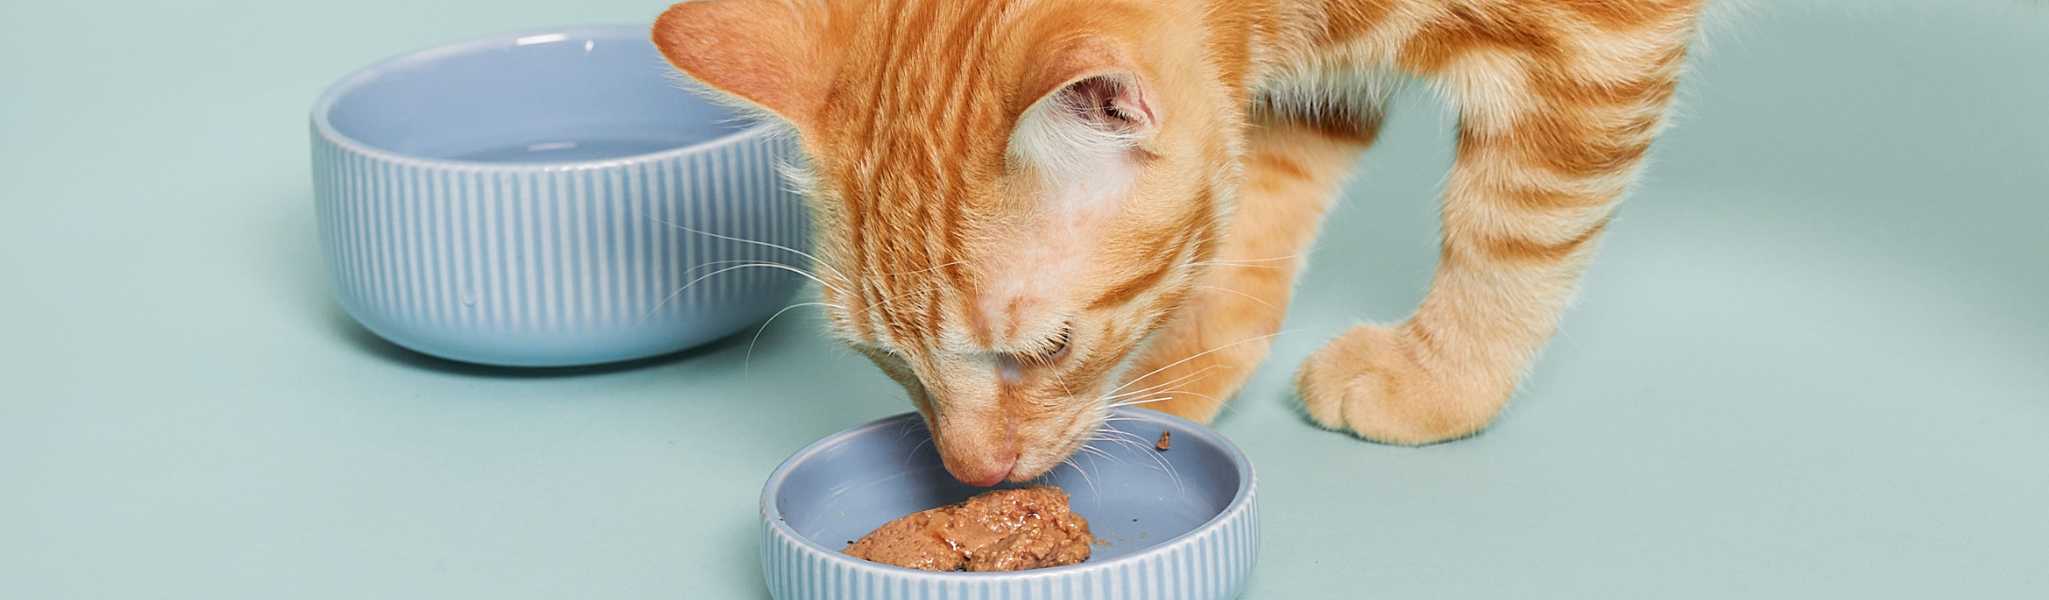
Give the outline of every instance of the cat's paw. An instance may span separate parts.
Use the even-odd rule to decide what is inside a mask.
[[[1298,395],[1310,419],[1328,429],[1347,431],[1371,441],[1400,445],[1422,445],[1469,437],[1487,426],[1505,402],[1509,390],[1485,382],[1461,381],[1440,376],[1419,361],[1415,339],[1405,334],[1406,329],[1364,325],[1355,327],[1314,353],[1302,366],[1297,377]]]

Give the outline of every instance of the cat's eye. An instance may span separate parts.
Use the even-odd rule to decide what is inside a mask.
[[[1056,363],[1062,360],[1070,353],[1071,331],[1071,326],[1064,327],[1055,339],[1053,347],[1042,355],[1043,361],[1048,364]]]
[[[1029,366],[1044,367],[1056,364],[1065,358],[1070,353],[1071,341],[1071,327],[1063,327],[1059,334],[1050,341],[1050,346],[1044,350],[1033,354],[1013,354],[1001,356],[1003,362],[1014,374],[1019,369]]]

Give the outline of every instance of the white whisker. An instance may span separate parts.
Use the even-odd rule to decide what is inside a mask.
[[[926,445],[932,443],[932,438],[927,438],[912,448],[903,461],[903,465],[907,467],[911,461],[915,458],[916,454]]]
[[[802,256],[825,268],[841,279],[851,281],[851,279],[814,255],[792,248],[778,244],[723,235],[699,230],[662,219],[656,218],[657,222],[689,232],[714,238],[776,249]]]
[[[1149,376],[1198,358],[1217,352],[1247,343],[1270,339],[1293,331],[1278,331],[1273,333],[1243,339],[1213,348],[1209,350],[1186,357],[1139,376],[1124,384],[1110,391],[1113,394]]]
[[[1241,264],[1246,263],[1279,262],[1292,260],[1302,257],[1300,253],[1292,255],[1245,259],[1221,259],[1206,261],[1202,261],[1203,263],[1214,264]]]
[[[894,441],[900,441],[914,431],[922,428],[922,421],[915,418],[904,420],[904,424]]]
[[[760,337],[773,322],[785,313],[791,310],[804,307],[817,306],[845,309],[839,305],[823,302],[806,302],[791,304],[776,312],[759,327],[751,340],[743,362],[743,376],[751,371],[751,357]]]
[[[1116,408],[1133,407],[1165,401],[1172,399],[1172,396],[1159,396],[1138,400],[1133,400],[1109,405],[1105,408]]]
[[[1152,442],[1144,439],[1130,432],[1112,428],[1106,428],[1102,431],[1113,432],[1126,437],[1110,439],[1122,444],[1130,446],[1140,453],[1152,459],[1163,473],[1168,474],[1178,490],[1185,492],[1185,488],[1176,468],[1157,451]]]
[[[1103,396],[1099,401],[1112,402],[1122,398],[1143,395],[1158,390],[1180,384],[1193,379],[1220,367],[1219,365],[1209,365],[1194,372],[1175,379],[1136,390],[1126,391],[1111,395]]]
[[[1144,405],[1171,399],[1176,396],[1190,396],[1207,400],[1217,402],[1215,397],[1195,392],[1174,390],[1158,391],[1162,396],[1136,401],[1129,401],[1112,404],[1105,408],[1117,408]]]
[[[695,278],[665,297],[642,316],[643,320],[651,317],[669,302],[680,296],[687,289],[704,280],[728,272],[748,268],[771,268],[783,270],[798,274],[810,279],[828,288],[845,293],[841,288],[832,285],[812,274],[786,265],[771,263],[751,263],[723,268],[708,274]]]
[[[1265,300],[1244,292],[1222,286],[1206,285],[1192,286],[1197,288],[1233,294],[1245,298],[1261,305],[1272,311],[1280,312],[1280,308]]]
[[[1115,460],[1112,456],[1102,449],[1093,447],[1085,442],[1076,448],[1077,451],[1103,457],[1106,459]]]
[[[1071,457],[1062,459],[1061,463],[1073,468],[1075,472],[1081,475],[1090,488],[1093,495],[1100,497],[1100,491],[1094,483],[1092,478],[1081,465]]]

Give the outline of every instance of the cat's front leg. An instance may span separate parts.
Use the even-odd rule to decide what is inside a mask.
[[[1553,332],[1601,236],[1660,125],[1682,63],[1690,15],[1670,15],[1671,22],[1609,37],[1573,40],[1586,49],[1465,47],[1424,34],[1411,44],[1435,46],[1414,51],[1420,63],[1408,67],[1436,78],[1460,108],[1458,155],[1444,197],[1442,250],[1433,286],[1413,316],[1396,326],[1357,326],[1315,353],[1298,372],[1298,390],[1309,416],[1319,424],[1381,442],[1410,445],[1439,442],[1473,434],[1489,424],[1506,403],[1531,360]]]
[[[1187,301],[1135,362],[1111,403],[1144,406],[1200,422],[1210,421],[1267,355],[1272,337],[1281,326],[1302,259],[1344,177],[1371,140],[1378,123],[1374,121],[1316,126],[1292,122],[1257,126],[1248,138],[1244,183],[1222,241]]]

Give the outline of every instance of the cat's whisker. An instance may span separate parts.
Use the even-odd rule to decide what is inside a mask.
[[[1222,286],[1200,284],[1192,287],[1232,294],[1252,301],[1263,306],[1272,311],[1281,312],[1282,309],[1265,300],[1241,291]]]
[[[1071,457],[1062,459],[1061,463],[1073,468],[1076,473],[1080,474],[1090,488],[1093,495],[1100,497],[1100,491],[1094,483],[1092,478],[1081,465]]]
[[[756,261],[743,263],[723,268],[719,272],[748,268],[769,268],[786,271],[800,275],[829,289],[844,293],[845,288],[834,284],[820,277],[816,274],[785,263]]]
[[[845,274],[839,271],[812,254],[783,245],[713,233],[699,230],[664,219],[654,218],[657,222],[688,232],[713,238],[775,249],[791,253],[806,258],[830,271],[841,279],[851,281]]]
[[[909,463],[913,460],[918,453],[925,446],[932,443],[932,439],[928,437],[927,439],[922,440],[909,451],[903,462],[903,466],[908,467]]]
[[[1171,387],[1192,380],[1220,367],[1216,365],[1208,365],[1191,373],[1139,389],[1122,391],[1115,394],[1102,396],[1100,400],[1107,402],[1127,397],[1142,395],[1160,389]]]
[[[1104,419],[1104,423],[1153,423],[1149,419],[1130,417],[1114,417]]]
[[[907,297],[914,294],[924,293],[932,288],[932,282],[928,281],[914,289],[891,296],[886,297],[874,302],[868,302],[863,305],[866,318],[877,318],[887,313],[880,313],[876,311],[887,311],[891,302]],[[843,311],[851,312],[851,310],[841,306],[833,306]]]
[[[803,270],[800,266],[781,261],[748,259],[734,259],[730,260],[706,261],[692,266],[683,273],[685,277],[694,277],[708,271],[714,270],[721,267],[735,265],[781,265],[789,268]],[[816,272],[806,271],[816,277]]]
[[[1167,474],[1174,483],[1177,490],[1185,492],[1183,481],[1179,476],[1176,468],[1156,450],[1152,442],[1129,432],[1107,427],[1104,431],[1114,432],[1126,436],[1122,438],[1111,438],[1117,442],[1132,447],[1135,451],[1152,459],[1157,465],[1160,471]]]
[[[1190,264],[1235,264],[1258,263],[1284,262],[1294,260],[1304,256],[1300,253],[1291,255],[1244,259],[1215,259],[1207,261],[1200,261]]]
[[[1086,443],[1078,449],[1083,453],[1074,455],[1075,457],[1086,456],[1091,465],[1099,466],[1098,457],[1115,462],[1108,453],[1100,449],[1088,447]],[[1093,481],[1093,477],[1088,474],[1086,469],[1081,467],[1079,460],[1072,462],[1077,473],[1081,475],[1090,488],[1093,494],[1100,497],[1100,490]]]
[[[1092,477],[1084,469],[1079,466],[1079,461],[1077,461],[1076,471],[1083,476],[1085,481],[1090,487],[1092,494],[1100,498],[1101,494],[1100,490],[1094,482]],[[1091,466],[1099,467],[1101,466],[1092,455],[1089,459]]]
[[[914,431],[922,428],[922,419],[906,419],[894,441],[900,441]]]
[[[1106,451],[1102,449],[1093,447],[1085,443],[1076,448],[1077,451],[1093,457],[1101,457],[1106,460],[1116,461],[1116,459]]]
[[[1191,267],[1203,268],[1216,267],[1224,267],[1244,269],[1256,269],[1279,270],[1283,267],[1263,265],[1244,265],[1224,264],[1202,263],[1190,263]]]
[[[1287,333],[1292,333],[1292,330],[1285,330],[1263,335],[1250,337],[1216,347],[1181,359],[1134,378],[1128,382],[1110,391],[1113,394],[1147,377],[1210,354],[1248,343],[1271,339]]]
[[[806,302],[791,304],[776,312],[759,327],[750,341],[743,363],[743,377],[751,371],[751,357],[761,336],[774,321],[788,311],[799,308],[816,306],[845,309],[839,305],[823,302]]]
[[[1190,396],[1216,402],[1216,398],[1205,394],[1195,392],[1175,390],[1160,391],[1161,396],[1139,401],[1129,401],[1112,404],[1107,408],[1116,408],[1138,406],[1172,399],[1176,396]]]
[[[1111,449],[1096,447],[1094,444],[1098,442],[1103,442],[1113,444],[1117,444],[1118,440],[1105,436],[1091,436],[1084,444],[1085,447],[1104,457],[1105,460],[1120,464],[1125,462],[1124,459],[1119,457],[1111,452]]]
[[[1059,369],[1055,369],[1050,371],[1055,379],[1056,383],[1060,386],[1065,397],[1071,398],[1075,395],[1072,389],[1065,380]]]
[[[786,265],[773,263],[751,263],[722,268],[711,273],[697,277],[666,296],[643,315],[642,320],[650,318],[670,302],[698,283],[715,276],[729,272],[749,268],[769,268],[782,270],[798,274],[810,279],[828,288],[845,293],[842,289],[832,285],[812,274]]]
[[[1112,409],[1149,404],[1165,400],[1171,398],[1168,396],[1149,396],[1149,397],[1129,399],[1104,406],[1105,409]]]
[[[1151,448],[1150,443],[1133,433],[1115,428],[1105,428],[1099,432],[1105,434],[1102,439],[1138,448]]]
[[[1155,449],[1152,443],[1129,432],[1112,428],[1102,428],[1101,432],[1119,434],[1125,437],[1108,437],[1104,440],[1133,448],[1136,452],[1151,458],[1156,465],[1157,470],[1168,475],[1175,484],[1177,491],[1185,492],[1183,481],[1178,474],[1178,470]]]
[[[1112,436],[1105,436],[1097,439],[1102,441],[1127,447],[1132,447],[1133,442],[1129,440]]]
[[[1101,397],[1098,401],[1106,403],[1114,402],[1120,399],[1147,394],[1157,390],[1168,388],[1191,380],[1220,367],[1219,365],[1209,365],[1193,372],[1171,380],[1140,389],[1121,392]]]
[[[1134,400],[1122,402],[1110,405],[1107,407],[1112,409],[1119,408],[1141,406],[1169,400],[1173,399],[1172,396],[1159,396],[1138,400]]]

